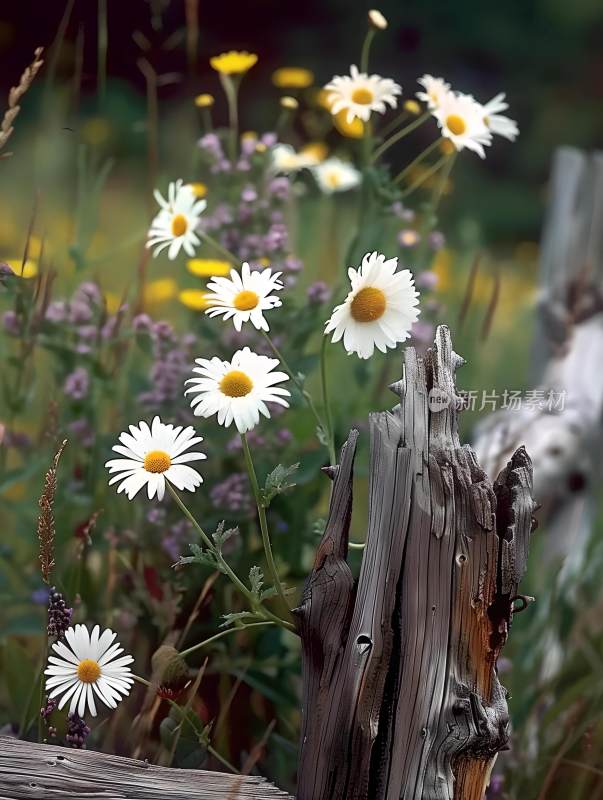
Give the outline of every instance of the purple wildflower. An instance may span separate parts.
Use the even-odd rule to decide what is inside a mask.
[[[88,393],[90,384],[89,372],[84,367],[78,367],[71,373],[67,377],[64,383],[63,388],[65,395],[75,400],[80,400],[86,397]]]
[[[316,281],[309,286],[307,290],[307,296],[310,303],[317,304],[327,303],[331,296],[331,288],[323,281]]]

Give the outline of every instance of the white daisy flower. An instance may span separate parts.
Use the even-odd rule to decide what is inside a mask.
[[[125,491],[130,501],[146,483],[148,498],[152,499],[155,494],[160,502],[164,497],[166,480],[180,490],[194,491],[202,482],[202,476],[186,463],[205,459],[206,455],[200,452],[184,452],[203,440],[192,427],[175,427],[171,424],[163,424],[157,415],[149,426],[142,420],[138,426],[129,425],[130,433],[124,432],[118,437],[121,444],[115,445],[112,449],[123,457],[105,462],[109,472],[115,474],[109,481],[109,486],[119,482],[118,493]]]
[[[324,87],[329,93],[328,99],[331,103],[330,111],[334,116],[345,109],[348,124],[351,124],[354,118],[358,118],[364,121],[368,121],[372,112],[385,113],[387,104],[393,108],[397,108],[397,100],[396,96],[402,94],[402,87],[392,80],[378,76],[359,72],[356,66],[352,65],[350,69],[350,75],[336,76]]]
[[[441,129],[442,135],[450,140],[458,151],[467,148],[477,153],[481,158],[485,158],[484,145],[490,145],[492,141],[492,135],[484,120],[483,107],[468,95],[449,93],[437,108],[432,111]]]
[[[325,335],[333,332],[332,343],[343,339],[343,344],[348,354],[356,353],[361,359],[369,359],[372,355],[376,346],[382,353],[410,337],[410,330],[420,313],[418,307],[419,295],[415,288],[412,274],[408,269],[397,272],[397,258],[386,259],[384,255],[374,252],[365,254],[360,269],[349,268],[348,273],[352,287],[344,302],[335,308],[325,327]]]
[[[486,127],[494,134],[499,135],[513,142],[519,134],[517,122],[499,113],[506,110],[510,107],[505,100],[505,93],[500,93],[493,98],[482,107]]]
[[[331,194],[335,192],[347,191],[359,185],[361,181],[361,173],[351,164],[336,157],[332,157],[315,166],[312,171],[319,187],[326,194]]]
[[[292,146],[285,144],[278,144],[271,150],[272,158],[272,167],[275,172],[284,173],[293,173],[305,168],[310,168],[319,163],[318,158],[310,153],[300,152],[296,152]]]
[[[438,108],[450,92],[450,84],[445,82],[443,78],[436,78],[429,74],[425,74],[416,81],[424,87],[425,91],[416,93],[416,97],[426,103],[430,110]]]
[[[155,247],[154,256],[158,255],[164,248],[169,247],[168,258],[174,261],[182,247],[191,258],[195,255],[195,247],[200,244],[200,240],[195,231],[201,216],[207,205],[206,199],[198,199],[193,188],[190,184],[184,185],[182,179],[169,184],[167,200],[156,189],[153,194],[161,209],[153,220],[148,235],[147,248]]]
[[[193,384],[184,394],[192,393],[196,395],[191,402],[195,415],[207,418],[216,414],[218,423],[227,427],[233,422],[240,433],[245,433],[257,425],[261,415],[271,418],[266,402],[273,402],[288,408],[288,402],[283,398],[291,396],[289,391],[275,385],[289,379],[286,373],[273,371],[279,364],[278,360],[254,353],[248,346],[235,353],[231,361],[223,361],[215,356],[211,359],[196,358],[197,367],[192,370],[201,377],[188,379],[187,383]]]
[[[82,719],[88,707],[93,717],[97,715],[95,695],[109,708],[114,709],[123,697],[127,696],[133,683],[132,673],[128,665],[134,661],[131,655],[119,656],[124,650],[115,640],[116,634],[108,628],[101,633],[97,624],[90,633],[85,625],[79,624],[67,629],[65,633],[66,643],[58,640],[51,647],[60,657],[50,655],[45,673],[47,677],[45,687],[50,699],[62,695],[57,708],[62,709],[70,700],[70,713],[76,712]]]
[[[240,274],[232,268],[230,278],[222,277],[215,277],[206,285],[209,292],[205,296],[205,302],[209,307],[205,313],[212,317],[223,315],[225,321],[232,318],[235,330],[240,331],[244,322],[251,322],[257,330],[269,331],[269,326],[262,312],[281,306],[281,299],[271,293],[283,289],[283,283],[279,280],[281,272],[272,273],[270,267],[260,271],[251,271],[248,263],[244,262]]]

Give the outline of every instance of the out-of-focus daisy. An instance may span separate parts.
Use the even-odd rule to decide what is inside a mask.
[[[388,25],[388,21],[384,15],[379,10],[375,9],[370,9],[368,13],[368,20],[370,25],[374,28],[378,30],[383,30],[387,29]]]
[[[371,358],[376,346],[382,353],[408,338],[413,324],[419,316],[418,302],[419,295],[414,286],[413,276],[409,270],[396,271],[398,258],[386,259],[384,255],[374,252],[365,254],[360,269],[349,268],[348,273],[351,284],[351,289],[344,302],[335,308],[325,327],[325,334],[333,333],[332,341],[337,342],[343,338],[343,344],[348,354],[357,353],[361,359]]]
[[[484,121],[487,128],[494,134],[499,135],[513,142],[519,134],[517,122],[498,113],[506,110],[510,107],[505,100],[505,94],[501,92],[481,107],[484,113]]]
[[[245,51],[230,51],[210,58],[210,64],[214,70],[223,75],[239,75],[245,73],[257,63],[258,59],[258,55]]]
[[[235,353],[231,361],[224,361],[216,357],[210,359],[196,358],[197,367],[193,370],[199,377],[189,379],[187,383],[192,384],[184,394],[194,394],[191,404],[195,414],[206,418],[216,415],[218,423],[227,427],[233,422],[240,433],[245,433],[257,425],[261,414],[270,419],[270,413],[266,403],[271,402],[287,407],[288,403],[285,398],[291,396],[289,391],[276,385],[288,379],[286,373],[274,370],[279,364],[279,360],[255,353],[246,347]]]
[[[181,303],[188,308],[195,311],[204,311],[207,307],[206,296],[206,292],[199,289],[184,289],[179,292],[178,298]]]
[[[274,71],[272,75],[272,82],[277,88],[294,89],[302,89],[311,86],[314,81],[314,76],[313,72],[307,69],[299,67],[283,67]]]
[[[450,84],[445,82],[443,78],[436,78],[429,74],[425,74],[416,81],[423,86],[425,91],[417,92],[416,96],[421,100],[427,104],[429,109],[433,110],[438,108],[446,97],[450,94]]]
[[[358,186],[361,181],[361,173],[351,164],[336,157],[332,157],[313,167],[312,171],[321,190],[327,194],[349,190]]]
[[[157,415],[149,426],[142,420],[138,426],[129,425],[129,433],[123,431],[118,438],[121,444],[115,445],[112,449],[123,457],[108,461],[105,465],[113,476],[109,481],[109,485],[118,483],[118,493],[124,491],[131,500],[146,483],[149,500],[156,495],[160,501],[164,497],[166,480],[181,490],[194,491],[202,482],[202,476],[186,463],[206,459],[205,453],[197,452],[185,452],[203,440],[191,426],[185,428],[162,423]]]
[[[477,153],[481,158],[485,158],[484,145],[490,145],[492,141],[492,135],[484,120],[483,107],[471,97],[467,95],[449,93],[432,113],[440,126],[442,135],[453,143],[457,151],[467,148]]]
[[[123,698],[128,695],[133,682],[132,672],[129,666],[133,661],[132,655],[121,655],[123,648],[115,640],[116,634],[108,628],[101,633],[97,624],[90,633],[85,625],[79,624],[65,631],[65,641],[57,641],[51,647],[59,657],[50,654],[45,672],[47,676],[45,687],[49,694],[49,699],[62,695],[58,705],[60,710],[70,701],[70,712],[83,717],[88,707],[93,717],[97,715],[95,696],[107,707],[114,709]]]
[[[155,247],[154,256],[158,255],[163,249],[168,248],[168,259],[174,260],[182,247],[189,256],[194,256],[196,246],[200,245],[200,240],[194,231],[207,204],[204,199],[197,199],[191,185],[184,185],[182,179],[169,184],[167,200],[156,189],[154,195],[161,209],[152,222],[148,235],[147,248]]]
[[[262,312],[281,306],[281,301],[273,292],[281,290],[284,286],[280,280],[281,272],[272,273],[271,268],[251,271],[248,262],[243,262],[240,273],[232,269],[229,277],[215,277],[207,285],[208,293],[206,297],[208,308],[206,312],[210,317],[223,316],[225,321],[232,318],[235,329],[240,332],[243,323],[251,322],[257,330],[269,331],[269,326]]]
[[[296,152],[292,146],[285,144],[278,144],[272,150],[272,166],[275,172],[289,173],[293,173],[305,168],[310,168],[319,162],[312,153],[304,152]]]
[[[387,104],[395,109],[397,105],[397,95],[402,94],[402,88],[392,80],[378,76],[359,72],[356,66],[352,65],[350,69],[350,75],[336,76],[324,88],[328,91],[331,103],[330,110],[333,115],[345,110],[347,122],[351,123],[355,117],[367,122],[373,112],[385,113]]]
[[[199,277],[212,277],[218,275],[224,276],[229,274],[231,269],[231,265],[229,261],[214,259],[192,259],[187,261],[186,265],[189,272]]]
[[[299,103],[297,99],[291,96],[287,95],[281,97],[279,102],[281,107],[286,110],[293,111],[297,110],[299,107]]]

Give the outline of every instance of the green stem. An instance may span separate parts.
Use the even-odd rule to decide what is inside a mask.
[[[438,207],[448,179],[455,162],[457,153],[456,152],[447,157],[447,161],[441,170],[440,179],[434,188],[430,202],[426,211],[424,217],[419,233],[420,239],[419,246],[415,255],[415,265],[422,270],[427,250],[427,237],[429,233],[433,228],[436,220],[436,212]]]
[[[232,252],[225,248],[221,245],[211,236],[205,232],[201,232],[200,234],[202,238],[222,255],[235,266],[240,266],[240,260]]]
[[[396,133],[391,136],[376,149],[372,157],[372,162],[375,163],[379,158],[384,153],[397,142],[412,132],[423,124],[431,116],[431,112],[427,111]]]
[[[271,348],[276,357],[278,358],[282,366],[296,386],[310,409],[319,427],[326,431],[325,423],[323,421],[317,410],[313,400],[309,392],[305,389],[303,384],[297,377],[269,335],[263,330],[262,334]]]
[[[269,619],[277,624],[290,630],[295,630],[293,624],[286,621],[275,615],[263,606],[232,569],[226,561],[194,517],[170,483],[166,481],[167,486],[170,493],[180,509],[196,529],[205,545],[214,555],[224,573],[228,576],[233,583],[246,598],[254,611],[264,618]]]
[[[321,381],[323,404],[326,421],[326,431],[331,465],[335,465],[337,461],[331,412],[328,391],[328,387],[326,371],[326,351],[328,339],[324,334],[321,346],[320,360],[321,372]]]
[[[369,57],[371,44],[376,32],[374,28],[370,27],[367,32],[363,43],[360,61],[360,73],[367,73],[368,69]]]
[[[226,636],[248,628],[271,625],[276,624],[272,621],[265,621],[243,624],[236,627],[232,627],[225,629],[214,635],[180,652],[179,655],[183,658],[204,647]]]
[[[395,177],[393,182],[396,184],[402,182],[407,175],[424,159],[440,145],[442,138],[440,137],[432,143],[426,148],[415,158]]]
[[[138,683],[147,687],[151,687],[151,683],[145,679],[133,673],[132,673],[131,677]]]
[[[256,503],[260,525],[261,534],[268,567],[272,580],[279,596],[282,601],[289,610],[289,606],[278,573],[274,559],[270,540],[266,514],[266,508],[262,499],[259,485],[247,439],[245,434],[241,434],[241,438],[246,466]]]
[[[229,125],[230,129],[229,136],[229,154],[233,168],[237,159],[238,139],[238,89],[239,79],[234,79],[230,76],[221,74],[220,79],[226,95],[229,115]]]
[[[358,543],[349,541],[351,542],[348,542],[348,547],[352,549],[356,549],[361,550],[365,548],[366,544],[365,542]]]
[[[404,122],[411,116],[410,112],[403,110],[381,130],[379,132],[380,138],[385,139]]]
[[[219,754],[212,745],[208,744],[207,747],[208,752],[212,755],[224,766],[228,769],[234,774],[240,774],[240,771],[233,765],[224,757]]]
[[[401,197],[403,199],[407,197],[411,194],[424,183],[433,175],[438,172],[441,167],[446,163],[449,156],[445,155],[428,169],[415,181],[406,189],[402,192]]]

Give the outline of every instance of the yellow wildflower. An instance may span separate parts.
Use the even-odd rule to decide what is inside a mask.
[[[207,187],[204,183],[200,182],[193,182],[188,184],[193,191],[194,195],[198,198],[204,198],[207,194]]]
[[[307,69],[299,67],[282,67],[273,72],[272,77],[272,83],[278,88],[293,88],[300,89],[310,87],[314,81],[314,76],[313,72]]]
[[[176,296],[178,289],[176,282],[170,278],[163,278],[152,281],[144,286],[144,300],[145,304],[161,303],[170,299]]]
[[[230,275],[231,265],[228,261],[223,260],[195,258],[188,260],[186,265],[189,272],[196,276],[201,277],[226,276]]]
[[[211,107],[214,103],[214,98],[212,94],[207,93],[203,93],[196,96],[194,100],[195,105],[200,108],[204,108]]]
[[[298,109],[299,105],[298,101],[294,97],[288,96],[282,96],[280,100],[280,105],[284,108],[290,110],[294,110]]]
[[[209,306],[206,299],[207,293],[197,289],[185,289],[179,293],[178,298],[183,305],[190,309],[198,311],[204,310]]]
[[[403,102],[403,109],[409,113],[415,115],[419,115],[421,112],[421,106],[416,100],[410,99]]]
[[[335,127],[339,133],[348,138],[353,138],[358,139],[364,137],[364,122],[356,117],[349,123],[347,119],[347,110],[344,109],[333,116],[333,122]]]
[[[327,145],[323,142],[318,141],[316,142],[311,142],[301,148],[300,153],[304,155],[309,156],[319,162],[324,161],[328,155],[329,149]]]
[[[258,55],[244,51],[230,51],[210,58],[210,66],[223,75],[235,75],[244,74],[256,64],[258,60]]]
[[[26,279],[35,278],[38,274],[38,263],[33,259],[28,258],[24,265],[22,271],[22,258],[17,259],[7,259],[5,263],[9,265],[15,274]]]

